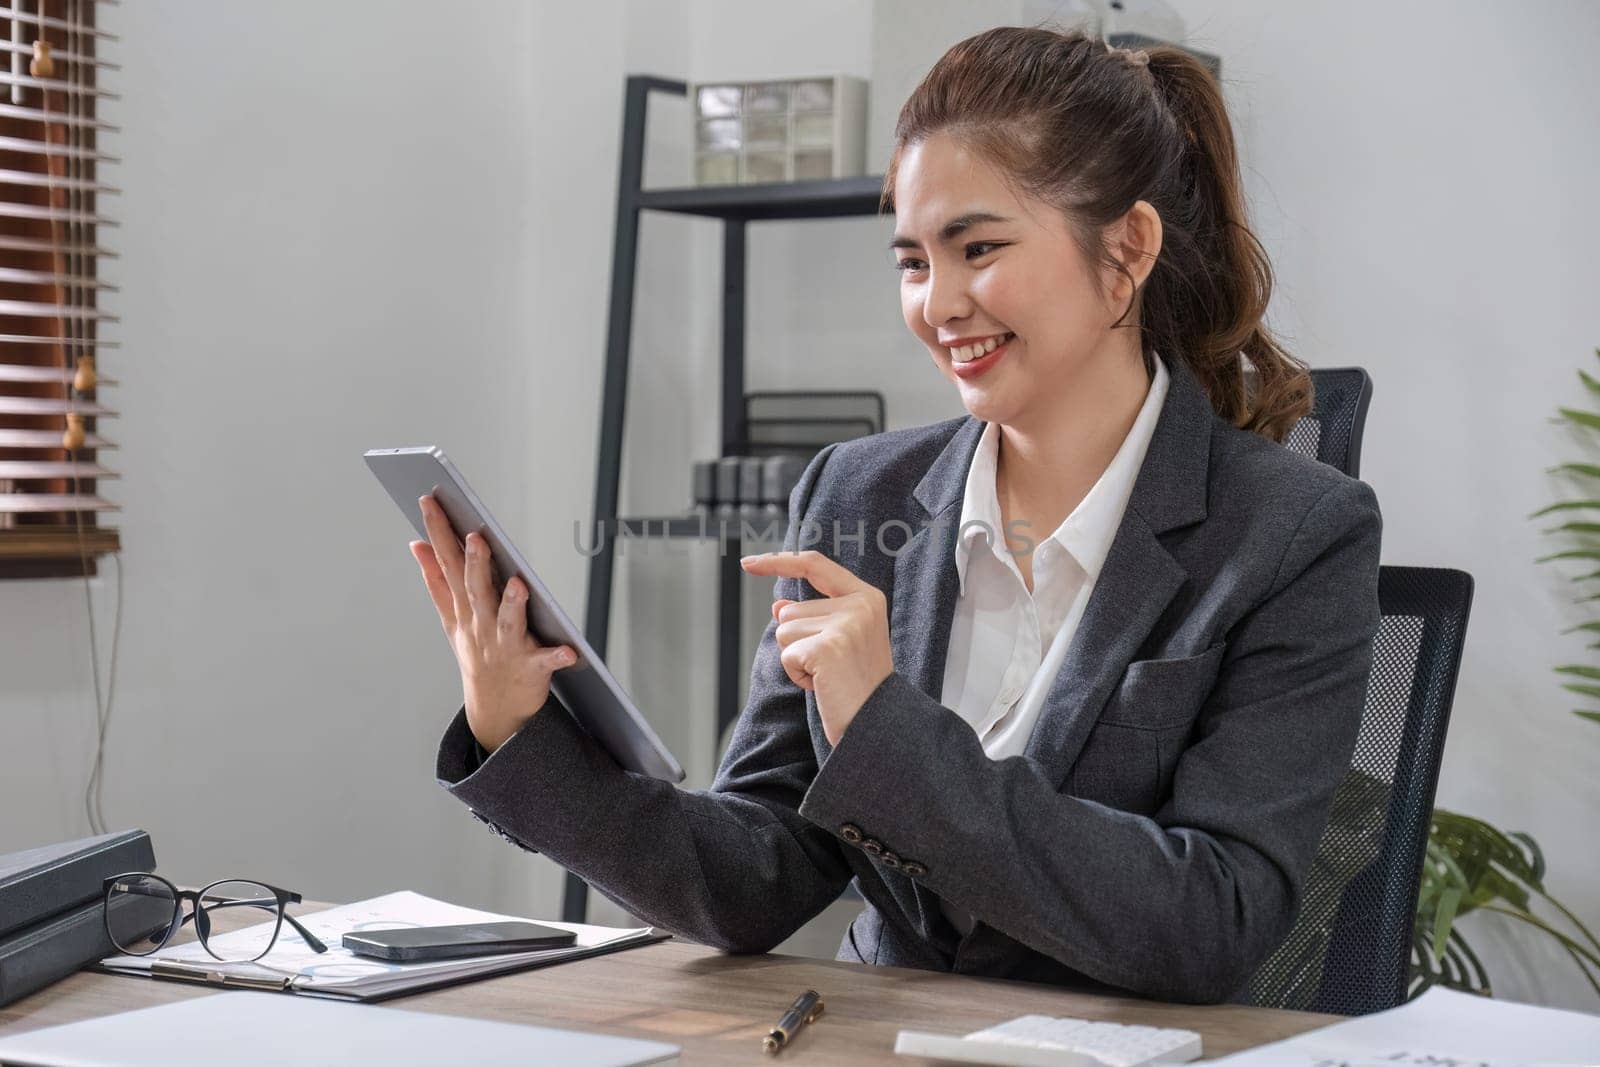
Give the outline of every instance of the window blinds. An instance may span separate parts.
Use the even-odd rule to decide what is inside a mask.
[[[117,473],[105,453],[115,451],[101,421],[116,417],[103,392],[117,383],[99,373],[98,351],[117,347],[101,335],[119,321],[101,300],[117,290],[99,280],[99,262],[116,254],[101,244],[117,224],[105,205],[120,191],[102,182],[101,167],[118,162],[101,143],[118,129],[100,118],[100,106],[119,97],[102,84],[101,73],[119,69],[100,55],[118,39],[97,26],[97,10],[112,6],[109,0],[15,0],[0,3],[0,577],[28,577],[95,573],[95,558],[119,550],[118,532],[104,522],[119,507],[104,492]]]

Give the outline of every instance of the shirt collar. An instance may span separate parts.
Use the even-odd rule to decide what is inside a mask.
[[[1097,579],[1121,521],[1161,413],[1171,377],[1158,355],[1153,378],[1137,417],[1109,465],[1079,504],[1050,535],[1084,568],[1091,583]],[[987,422],[969,467],[954,552],[961,594],[965,594],[966,573],[973,545],[993,536],[990,549],[998,558],[1007,551],[996,491],[999,425]]]

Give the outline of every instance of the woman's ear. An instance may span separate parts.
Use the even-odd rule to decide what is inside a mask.
[[[1127,301],[1135,289],[1141,287],[1153,268],[1160,250],[1162,241],[1162,224],[1158,213],[1148,201],[1138,200],[1121,219],[1108,228],[1105,238],[1108,249],[1124,266],[1133,280],[1131,287],[1128,276],[1119,271],[1112,271],[1112,293],[1118,302]]]

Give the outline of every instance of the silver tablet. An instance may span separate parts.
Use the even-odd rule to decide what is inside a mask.
[[[608,751],[622,768],[673,783],[683,781],[685,773],[625,692],[460,473],[437,446],[369,450],[363,454],[367,464],[424,541],[429,538],[418,500],[430,492],[441,506],[459,539],[475,530],[483,534],[490,548],[494,585],[498,593],[511,574],[520,576],[530,592],[527,606],[529,631],[542,646],[566,644],[577,652],[577,662],[552,674],[551,689],[580,725]]]

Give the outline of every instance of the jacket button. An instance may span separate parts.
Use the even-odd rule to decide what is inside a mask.
[[[865,838],[860,846],[863,851],[875,856],[882,854],[884,850],[881,842],[873,838]]]
[[[847,823],[841,826],[839,832],[841,837],[847,842],[853,844],[859,844],[863,839],[862,831],[853,824]]]
[[[886,866],[895,869],[901,868],[902,862],[896,854],[890,851],[885,851],[880,858],[881,862]]]
[[[923,865],[915,861],[904,861],[901,868],[905,874],[914,877],[925,875],[928,871]]]

